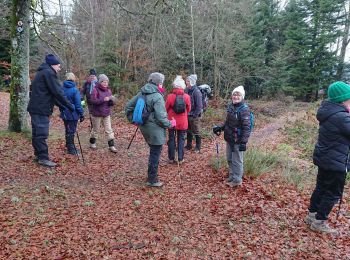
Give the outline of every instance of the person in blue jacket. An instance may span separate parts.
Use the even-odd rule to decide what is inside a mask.
[[[64,95],[70,102],[70,103],[74,105],[75,109],[73,112],[68,109],[59,108],[61,112],[60,116],[64,122],[65,130],[66,146],[68,154],[76,155],[78,152],[74,144],[74,137],[76,132],[78,120],[79,118],[82,123],[84,119],[84,111],[81,105],[80,93],[76,86],[76,76],[70,72],[66,74],[66,79],[63,83],[63,89]]]
[[[327,222],[330,213],[335,205],[342,197],[347,172],[349,168],[350,136],[350,86],[343,82],[339,81],[331,84],[328,89],[328,99],[323,102],[317,112],[316,116],[319,123],[319,133],[317,142],[314,149],[313,160],[314,164],[318,166],[318,170],[316,186],[313,192],[310,200],[309,211],[305,219],[305,221],[313,231],[334,234],[338,234],[337,230],[330,227]]]

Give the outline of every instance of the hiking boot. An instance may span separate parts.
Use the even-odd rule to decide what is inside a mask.
[[[310,229],[316,232],[318,232],[330,234],[337,235],[338,233],[338,231],[337,230],[330,227],[329,226],[327,223],[327,220],[319,220],[315,219],[312,223],[310,227]]]
[[[38,159],[37,163],[43,166],[48,167],[55,167],[57,164],[49,160],[45,159]]]
[[[66,136],[66,141],[67,153],[73,155],[77,155],[78,153],[78,152],[75,146],[74,141],[74,134],[69,134],[67,135]]]
[[[90,141],[90,148],[93,149],[97,149],[96,142],[96,138],[90,138],[89,143]]]
[[[192,134],[188,133],[187,134],[187,146],[186,144],[185,149],[190,150],[192,149],[192,141],[193,137]]]
[[[197,135],[195,135],[196,144],[195,149],[195,153],[200,153],[201,147],[201,136]]]
[[[242,185],[242,182],[235,182],[232,181],[228,182],[225,184],[233,188],[236,187],[238,187]]]
[[[178,163],[180,164],[184,163],[185,160],[183,158],[181,161],[180,159]]]
[[[312,226],[310,225],[316,220],[315,216],[316,218],[316,212],[310,213],[312,212],[308,212],[308,213],[305,218],[304,221],[308,226]]]
[[[174,164],[176,161],[172,159],[169,159],[168,162],[170,164]]]
[[[114,145],[114,139],[112,139],[108,141],[109,150],[114,153],[117,153],[117,150]]]
[[[233,182],[233,179],[229,177],[230,178],[226,178],[225,181],[226,182]]]
[[[159,181],[154,183],[147,182],[146,185],[150,187],[162,187],[163,185],[163,183]]]

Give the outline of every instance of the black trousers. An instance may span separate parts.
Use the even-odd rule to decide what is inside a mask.
[[[32,130],[32,145],[34,149],[34,153],[36,157],[36,159],[44,160],[48,160],[49,159],[48,152],[48,144],[47,146],[46,139],[48,138],[49,132],[49,116],[36,114],[30,114],[31,118]]]
[[[309,212],[316,212],[316,219],[321,220],[327,220],[330,213],[335,204],[339,201],[343,192],[344,186],[345,184],[346,172],[331,171],[325,170],[319,167],[318,172],[316,186],[312,194],[310,201]]]
[[[150,145],[149,143],[150,151],[148,166],[148,182],[153,183],[159,182],[158,181],[158,169],[159,161],[162,149],[162,145]]]

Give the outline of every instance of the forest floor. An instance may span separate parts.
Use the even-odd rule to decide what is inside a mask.
[[[56,109],[50,128],[49,147],[50,158],[59,164],[55,169],[47,169],[35,164],[30,140],[21,134],[7,132],[9,94],[0,92],[0,259],[137,259],[141,258],[162,259],[222,259],[226,258],[263,259],[350,259],[350,220],[342,214],[336,221],[336,209],[330,216],[331,225],[340,231],[339,237],[311,232],[303,221],[306,213],[311,189],[303,191],[281,180],[278,172],[267,172],[256,178],[245,178],[242,187],[233,189],[223,184],[227,174],[224,170],[215,171],[210,163],[217,158],[216,143],[219,147],[219,155],[223,156],[225,152],[224,136],[212,137],[209,126],[203,142],[202,153],[186,152],[185,163],[179,166],[167,163],[167,146],[164,145],[159,170],[159,178],[165,185],[161,189],[145,187],[147,167],[148,148],[139,132],[130,149],[126,148],[136,128],[125,121],[122,111],[115,113],[112,122],[116,135],[118,152],[114,154],[108,151],[106,137],[98,139],[98,151],[90,150],[88,144],[89,120],[85,120],[78,128],[85,160],[85,166],[80,158],[65,154],[64,129]],[[263,101],[256,105],[256,128],[250,141],[250,149],[262,146],[272,150],[278,143],[285,142],[283,128],[285,124],[306,115],[307,105],[301,103],[292,109],[281,102],[274,103],[277,116],[259,121],[259,111],[264,109]],[[342,212],[350,212],[349,200],[345,198]],[[349,197],[348,191],[343,197]]]

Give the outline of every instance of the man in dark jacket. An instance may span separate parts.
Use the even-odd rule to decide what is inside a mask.
[[[328,226],[327,222],[328,216],[335,204],[341,199],[345,183],[346,174],[349,168],[350,128],[350,117],[349,113],[350,105],[350,86],[343,82],[338,81],[330,85],[328,89],[328,99],[323,102],[317,113],[317,118],[319,122],[319,134],[317,142],[315,146],[313,157],[314,164],[318,166],[317,183],[310,200],[309,212],[304,221],[310,226],[310,229],[319,232],[337,234],[338,231]]]
[[[69,110],[74,111],[74,107],[64,96],[64,94],[57,77],[57,72],[61,69],[59,60],[52,54],[48,54],[45,58],[45,63],[41,64],[38,69],[32,84],[32,90],[27,110],[30,114],[32,127],[32,144],[34,149],[35,161],[39,164],[48,167],[55,167],[57,164],[49,160],[48,151],[48,147],[46,142],[49,132],[49,117],[52,116],[54,104],[58,105],[60,108],[64,109],[68,108]]]
[[[187,140],[187,144],[185,148],[188,150],[192,150],[192,146],[193,134],[195,137],[196,144],[195,149],[195,153],[199,153],[201,148],[200,123],[201,115],[203,110],[202,98],[202,94],[198,87],[196,86],[197,76],[196,74],[192,74],[186,78],[185,82],[187,87],[186,92],[190,96],[191,102],[191,110],[188,114],[188,123]]]

